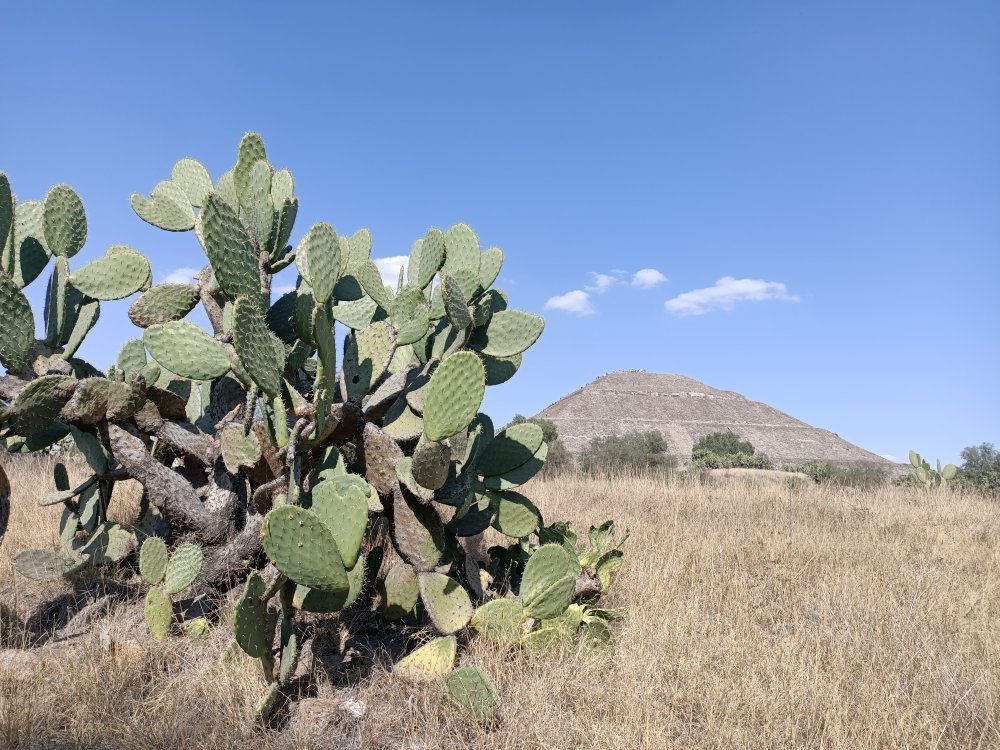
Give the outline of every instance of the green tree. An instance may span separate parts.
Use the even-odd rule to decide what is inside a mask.
[[[990,443],[983,443],[977,446],[966,447],[961,453],[963,461],[960,476],[963,483],[990,493],[1000,493],[1000,452]]]
[[[655,431],[639,433],[630,433],[619,436],[595,437],[578,457],[580,469],[584,472],[591,475],[612,473],[620,471],[631,472],[664,471],[676,468],[677,460],[666,452],[667,446],[661,434]]]
[[[692,460],[695,466],[708,469],[723,468],[756,468],[769,469],[774,467],[768,456],[758,453],[750,442],[741,440],[735,433],[729,431],[712,433],[701,438],[694,446],[692,452]]]

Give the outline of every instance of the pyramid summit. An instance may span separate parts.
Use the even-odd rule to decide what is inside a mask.
[[[825,461],[845,467],[876,468],[891,472],[897,469],[897,464],[846,441],[830,431],[809,425],[764,403],[753,401],[736,392],[718,390],[686,376],[638,371],[620,371],[606,374],[545,408],[536,416],[552,421],[568,451],[575,454],[584,449],[592,438],[654,430],[662,435],[670,452],[684,464],[689,464],[693,446],[701,438],[711,433],[730,431],[751,442],[757,451],[765,453],[778,465],[800,464],[813,460]]]

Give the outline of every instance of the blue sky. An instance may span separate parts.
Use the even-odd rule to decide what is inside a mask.
[[[17,3],[4,10],[5,87],[0,99],[0,163],[21,199],[40,198],[57,181],[73,184],[87,205],[91,235],[76,264],[100,255],[110,243],[128,243],[152,257],[157,281],[204,261],[193,235],[159,232],[138,219],[127,204],[130,192],[147,192],[182,155],[200,159],[216,177],[232,164],[243,131],[261,131],[273,163],[292,169],[301,203],[295,239],[320,218],[344,233],[369,226],[378,258],[402,255],[427,228],[465,221],[508,255],[500,280],[516,306],[546,314],[547,329],[515,379],[490,391],[487,408],[501,422],[517,411],[531,414],[607,371],[636,368],[684,374],[767,403],[878,453],[904,457],[909,448],[952,461],[967,444],[1000,440],[998,328],[1000,310],[1000,4],[983,2],[781,3],[312,4],[238,3],[104,4]],[[107,305],[82,354],[103,366],[134,331],[120,303]]]

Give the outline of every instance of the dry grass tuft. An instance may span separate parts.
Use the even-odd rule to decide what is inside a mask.
[[[377,671],[348,690],[369,706],[364,719],[351,730],[370,748],[699,748],[703,747],[956,748],[1000,746],[1000,684],[997,579],[998,506],[975,496],[890,488],[863,491],[734,479],[695,483],[626,477],[603,481],[565,477],[534,483],[527,491],[549,519],[569,518],[581,529],[612,516],[633,531],[611,604],[627,606],[631,615],[620,628],[616,658],[606,663],[505,652],[475,641],[466,659],[486,667],[502,698],[496,723],[480,728],[467,720],[432,687],[414,688]],[[215,661],[226,638],[221,629],[211,639],[192,644],[178,639],[128,659],[103,652],[93,636],[72,662],[47,671],[28,684],[0,671],[0,747],[17,749],[45,739],[60,747],[305,747],[303,737],[255,732],[249,720],[263,683],[249,664],[221,672]],[[14,576],[9,557],[20,547],[54,544],[57,515],[30,502],[52,481],[38,467],[12,470],[15,498],[12,528],[0,552],[0,603],[13,610],[61,591],[59,584],[42,587]],[[331,736],[327,745],[350,746]]]

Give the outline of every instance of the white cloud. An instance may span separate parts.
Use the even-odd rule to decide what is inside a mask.
[[[730,310],[740,301],[757,301],[774,300],[799,301],[799,297],[789,294],[784,283],[754,279],[737,279],[729,275],[720,279],[712,286],[683,293],[665,302],[665,307],[669,312],[682,316],[703,314],[713,310]]]
[[[621,280],[615,275],[593,272],[589,272],[589,276],[593,279],[593,284],[585,287],[586,291],[594,293],[602,293],[616,284]]]
[[[590,301],[590,296],[587,291],[579,290],[574,290],[561,295],[551,297],[545,304],[545,309],[550,309],[563,311],[576,315],[585,316],[594,314],[595,310]]]
[[[401,268],[405,268],[409,260],[409,256],[402,255],[373,259],[380,273],[385,284],[395,289],[398,282],[399,272]]]
[[[295,291],[296,287],[295,284],[279,284],[272,287],[272,294],[276,297]]]
[[[667,277],[657,269],[647,268],[636,271],[632,278],[631,285],[637,287],[645,289],[653,288],[668,281]]]
[[[190,284],[194,283],[194,277],[199,273],[201,269],[182,267],[173,271],[160,283],[177,284]]]
[[[899,458],[890,454],[879,454],[881,457],[894,463],[898,463],[900,462]]]

